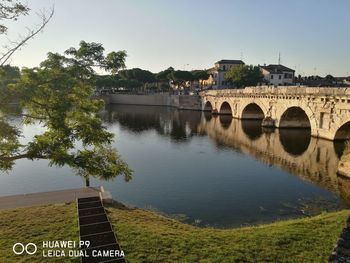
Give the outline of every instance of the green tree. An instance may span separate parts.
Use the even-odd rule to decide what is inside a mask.
[[[175,71],[173,67],[169,67],[169,68],[160,72],[156,74],[156,79],[159,81],[169,81],[170,79],[170,72],[171,74],[174,70]]]
[[[20,78],[20,71],[18,67],[10,66],[11,65],[6,65],[4,66],[0,66],[0,88],[5,88],[7,85],[8,84]]]
[[[156,83],[158,90],[163,91],[169,91],[170,89],[169,80],[170,82],[170,75],[174,70],[174,68],[172,67],[170,67],[165,70],[159,72],[155,75],[156,79]]]
[[[199,82],[200,86],[201,89],[202,87],[202,82],[199,81],[203,80],[207,80],[209,77],[209,75],[207,71],[205,70],[194,70],[196,71],[192,71],[193,77],[194,75],[194,80],[197,80]]]
[[[331,75],[329,74],[325,76],[325,80],[331,82],[335,80],[335,78]]]
[[[32,160],[39,159],[48,159],[51,165],[61,166],[66,165],[71,167],[77,174],[85,177],[92,176],[107,180],[122,174],[126,180],[130,179],[132,172],[127,165],[110,145],[113,140],[113,134],[108,132],[103,125],[100,116],[100,112],[104,106],[103,101],[90,99],[95,87],[96,77],[95,68],[107,70],[117,70],[122,67],[124,63],[113,62],[113,68],[110,67],[108,56],[104,56],[104,49],[101,44],[89,43],[82,41],[78,49],[70,48],[63,55],[55,53],[49,53],[47,59],[41,63],[39,67],[31,69],[27,68],[23,69],[21,76],[17,83],[9,85],[6,101],[0,101],[0,170],[6,171],[12,168],[16,160],[24,158]],[[19,100],[22,112],[18,114],[25,124],[35,124],[39,123],[46,128],[45,132],[36,134],[32,140],[25,145],[18,143],[21,132],[20,128],[15,126],[9,121],[9,117],[6,113],[6,103],[13,97]]]
[[[120,77],[123,79],[131,81],[137,81],[138,83],[142,83],[143,88],[145,89],[147,84],[153,83],[156,81],[155,74],[147,70],[145,70],[138,68],[132,68],[134,69],[123,70],[119,72]]]
[[[209,75],[207,71],[205,70],[196,70],[192,72],[193,75],[195,80],[199,81],[200,80],[207,80],[209,77]]]
[[[180,88],[186,88],[188,82],[192,82],[194,79],[194,77],[192,73],[188,71],[175,70],[177,71],[172,71],[169,75],[169,79],[171,80],[172,84]]]
[[[120,79],[121,78],[117,75],[113,74],[109,75],[100,75],[96,76],[96,86],[97,90],[108,89],[120,87],[118,84]]]
[[[257,66],[249,65],[241,65],[239,66],[233,67],[228,70],[224,75],[225,79],[233,84],[237,87],[239,88],[249,86],[255,86],[263,81],[263,75],[259,67]]]

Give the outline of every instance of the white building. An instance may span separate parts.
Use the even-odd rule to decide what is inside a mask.
[[[225,74],[230,68],[235,67],[242,65],[245,63],[241,60],[221,60],[217,62],[216,61],[214,68],[211,69],[210,72],[213,78],[213,87],[214,89],[223,88],[230,86],[232,87],[232,83],[231,85],[225,80],[224,76]]]
[[[271,64],[267,66],[260,66],[262,73],[264,76],[264,80],[269,83],[273,85],[292,85],[294,81],[294,78],[295,70],[289,68],[279,64]]]

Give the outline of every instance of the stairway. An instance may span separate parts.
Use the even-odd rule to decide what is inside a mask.
[[[95,196],[97,197],[77,198],[79,223],[80,241],[90,242],[88,247],[85,245],[81,247],[85,255],[81,257],[81,263],[91,263],[114,262],[122,263],[126,261],[121,251],[122,251],[117,241],[115,234],[109,221],[102,202],[99,196]]]

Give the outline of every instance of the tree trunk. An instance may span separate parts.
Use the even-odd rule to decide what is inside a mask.
[[[89,176],[86,176],[85,179],[85,187],[90,187],[90,180]]]

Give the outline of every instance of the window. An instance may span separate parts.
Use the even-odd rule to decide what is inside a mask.
[[[224,64],[223,66],[223,70],[225,71],[226,70],[226,66]]]
[[[284,73],[284,78],[290,78],[288,76],[290,75],[286,73]]]
[[[271,73],[270,78],[271,79],[273,79],[273,75]]]
[[[279,80],[280,80],[282,76],[280,74],[279,76]]]

